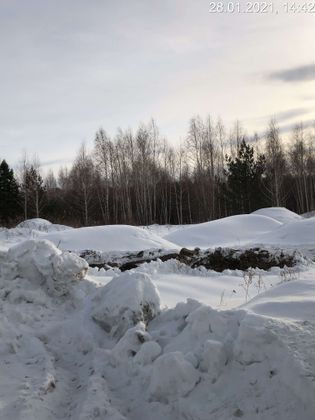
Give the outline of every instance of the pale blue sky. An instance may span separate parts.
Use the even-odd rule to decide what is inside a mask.
[[[203,0],[85,0],[0,0],[0,84],[0,156],[15,165],[24,149],[31,155],[36,152],[43,163],[50,162],[54,165],[73,158],[82,141],[92,144],[94,134],[101,125],[112,135],[118,126],[135,128],[141,121],[146,122],[154,116],[162,132],[173,144],[185,136],[189,118],[195,114],[221,116],[229,125],[239,118],[250,132],[263,130],[270,116],[276,115],[284,126],[303,120],[307,122],[315,120],[315,58],[314,54],[315,14],[285,14],[209,14],[209,1]],[[275,7],[281,7],[281,2],[276,0]]]

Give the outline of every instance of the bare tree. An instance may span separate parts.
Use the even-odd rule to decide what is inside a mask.
[[[268,181],[265,185],[267,189],[271,194],[272,204],[275,206],[279,206],[283,205],[284,199],[283,184],[286,167],[286,162],[278,127],[275,119],[272,119],[269,124],[266,136],[266,144],[267,172],[268,176],[267,181]]]

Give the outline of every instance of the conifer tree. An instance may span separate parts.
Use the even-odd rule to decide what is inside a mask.
[[[5,160],[2,160],[0,167],[0,220],[6,223],[15,218],[19,212],[19,190],[17,182],[14,176],[14,173]]]
[[[263,195],[261,193],[261,182],[262,176],[265,170],[265,156],[259,155],[255,160],[254,149],[246,143],[244,138],[240,144],[236,158],[228,157],[227,160],[227,164],[228,168],[226,172],[227,177],[226,192],[228,200],[231,204],[233,213],[248,213],[262,206]]]

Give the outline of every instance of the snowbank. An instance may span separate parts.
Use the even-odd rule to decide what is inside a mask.
[[[311,218],[307,219],[303,219],[288,223],[281,226],[273,231],[267,233],[262,235],[257,238],[252,240],[252,243],[255,244],[259,243],[261,244],[276,245],[285,247],[290,245],[294,246],[311,245],[315,245],[315,218]]]
[[[74,254],[63,252],[47,241],[35,239],[25,241],[0,254],[0,418],[14,420],[90,419],[97,418],[152,420],[216,420],[241,418],[245,420],[315,420],[315,357],[315,266],[311,264],[294,270],[277,268],[268,272],[256,271],[248,296],[258,295],[245,305],[244,277],[241,271],[230,271],[218,274],[204,270],[194,270],[173,260],[164,264],[159,260],[123,274],[114,269],[93,280],[83,279],[88,265]],[[283,225],[265,216],[248,215],[220,221],[223,241],[231,235],[234,242],[236,227],[244,241],[249,239],[240,227],[254,225],[248,232],[255,239],[264,236],[274,238],[284,232],[283,242],[295,237],[296,243],[314,235],[312,219],[296,221]],[[212,223],[192,227],[205,242],[220,239],[220,233]],[[126,232],[125,227],[110,228],[112,241],[108,246],[130,241],[127,246],[134,244],[134,236],[118,237],[118,232]],[[191,299],[178,303],[181,299],[191,296],[220,307],[220,311]],[[161,310],[159,293],[154,284],[161,288],[162,304],[170,300],[175,307]],[[231,300],[235,309],[221,310]],[[55,299],[71,291],[70,299]],[[269,229],[268,234],[255,235],[256,227],[259,232]],[[90,242],[96,241],[91,234]]]
[[[44,228],[53,224],[49,221],[45,219],[41,218],[34,218],[32,219],[28,219],[20,223],[15,227],[18,228],[25,228],[30,229],[41,230],[41,228]]]
[[[314,420],[315,365],[314,352],[315,337],[314,318],[315,287],[314,266],[310,266],[295,280],[289,275],[280,286],[276,286],[239,308],[231,310],[217,310],[191,299],[177,304],[175,308],[161,311],[158,293],[147,274],[137,269],[114,278],[107,286],[101,287],[89,281],[74,281],[72,299],[55,299],[55,293],[46,294],[46,280],[54,276],[64,280],[64,272],[73,278],[86,264],[72,254],[62,252],[47,241],[28,241],[1,254],[0,303],[1,314],[0,329],[0,412],[0,419],[37,419],[45,420],[73,418],[83,420],[95,418],[132,419],[145,420],[149,417],[153,420],[213,419],[276,420]],[[218,276],[213,273],[204,279],[211,287],[202,289],[193,270],[178,273],[175,281],[170,262],[163,267],[168,267],[169,273],[167,281],[170,286],[175,282],[178,291],[190,284],[189,294],[194,287],[205,295],[218,294],[226,287],[227,275]],[[243,279],[240,272],[231,289]],[[156,268],[163,263],[157,262],[145,268]],[[98,324],[104,326],[112,334],[107,334]],[[97,312],[98,322],[90,316]],[[69,265],[68,257],[76,257]]]
[[[270,217],[282,223],[287,223],[303,219],[303,217],[283,207],[270,207],[266,208],[263,208],[255,211],[250,214],[258,215],[262,215],[265,216]]]
[[[32,218],[34,219],[29,219],[22,222],[17,225],[15,229],[22,229],[33,230],[43,232],[51,232],[67,230],[72,228],[68,226],[56,224],[54,224],[49,221],[45,219],[39,218]]]
[[[258,314],[271,317],[292,320],[306,321],[305,320],[315,322],[315,284],[314,279],[309,279],[305,273],[304,275],[304,279],[299,279],[298,275],[292,276],[290,272],[288,272],[287,277],[282,277],[286,280],[276,287],[272,288],[265,292],[255,297],[246,304],[245,307]]]
[[[139,251],[147,249],[159,248],[166,249],[176,249],[177,246],[144,229],[126,225],[109,225],[105,226],[89,227],[73,229],[68,231],[44,234],[43,238],[50,240],[61,249],[74,251],[83,250],[92,250],[105,252],[114,251]]]
[[[121,337],[125,331],[132,326],[142,321],[146,324],[154,318],[160,312],[160,299],[159,294],[155,286],[152,282],[148,274],[140,273],[127,272],[115,278],[104,287],[97,299],[99,303],[93,313],[93,319],[99,323],[105,330],[115,336]]]
[[[152,418],[165,420],[195,418],[202,420],[209,419],[209,412],[214,420],[241,417],[248,420],[255,418],[263,420],[276,419],[284,420],[313,419],[315,410],[313,395],[315,388],[313,381],[315,368],[306,362],[313,360],[311,355],[313,342],[312,329],[308,329],[306,320],[303,328],[274,319],[254,314],[246,310],[218,311],[194,301],[177,304],[174,309],[163,312],[150,323],[147,330],[140,324],[128,330],[118,343],[104,358],[103,373],[108,380],[115,384],[116,396],[124,398],[124,404],[130,417],[143,420],[147,418],[147,413],[154,413]],[[148,352],[143,348],[149,348],[148,353],[152,352],[152,358],[147,357],[145,365],[136,363],[139,354]]]
[[[238,246],[245,245],[257,238],[263,233],[272,231],[281,226],[281,223],[271,218],[266,216],[250,214],[251,215],[238,215],[195,225],[189,228],[181,229],[169,234],[163,238],[167,240],[183,247],[192,247],[209,248],[219,246]]]
[[[4,252],[0,254],[0,276],[6,279],[14,279],[18,277],[27,279],[36,286],[45,288],[48,294],[59,296],[67,295],[72,285],[84,277],[88,268],[88,264],[82,259],[74,254],[67,252],[62,252],[56,248],[53,244],[45,240],[28,240],[10,248],[8,252]]]
[[[178,399],[187,395],[194,388],[200,377],[198,373],[190,362],[185,359],[183,353],[179,352],[170,352],[159,357],[154,363],[150,380],[149,391],[151,400],[154,400],[167,403]]]

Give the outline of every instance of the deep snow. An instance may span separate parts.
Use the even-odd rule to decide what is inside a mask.
[[[206,248],[220,246],[240,246],[245,245],[256,239],[262,234],[273,231],[282,226],[281,223],[267,216],[255,215],[241,215],[233,216],[196,225],[188,228],[175,231],[163,237],[169,241],[184,247],[197,247]]]
[[[126,236],[112,235],[112,243],[104,240],[102,227],[86,231],[75,229],[57,233],[69,241],[58,248],[46,239],[46,233],[21,227],[0,233],[0,420],[100,419],[123,420],[229,420],[237,418],[248,420],[315,420],[315,264],[301,261],[300,265],[291,269],[254,270],[250,272],[251,282],[245,292],[249,274],[232,270],[219,273],[202,269],[192,269],[173,260],[164,263],[156,261],[122,274],[116,269],[107,271],[88,268],[87,263],[67,248],[86,249],[85,240],[113,251],[118,245],[126,250],[139,250],[144,243],[162,248],[171,244],[152,232],[157,227],[132,229],[123,226],[119,232]],[[228,223],[231,237],[238,229],[244,241],[255,242],[258,238],[291,243],[291,247],[301,248],[300,243],[315,249],[312,218],[289,221],[284,224],[262,215],[250,215],[234,218],[235,223],[221,219],[222,243],[228,240]],[[174,232],[189,239],[188,231],[193,228],[201,238],[205,230],[196,225],[180,227]],[[246,233],[241,230],[240,224],[251,227]],[[205,241],[214,239],[204,234]]]
[[[42,237],[51,241],[62,250],[81,250],[112,251],[138,251],[153,248],[175,249],[179,247],[171,243],[155,234],[138,227],[123,225],[111,225],[107,226],[102,226],[79,228],[70,230],[45,234]]]
[[[267,208],[263,208],[255,211],[251,214],[261,215],[273,218],[278,221],[282,223],[289,223],[297,220],[301,220],[303,217],[283,207],[269,207]]]

